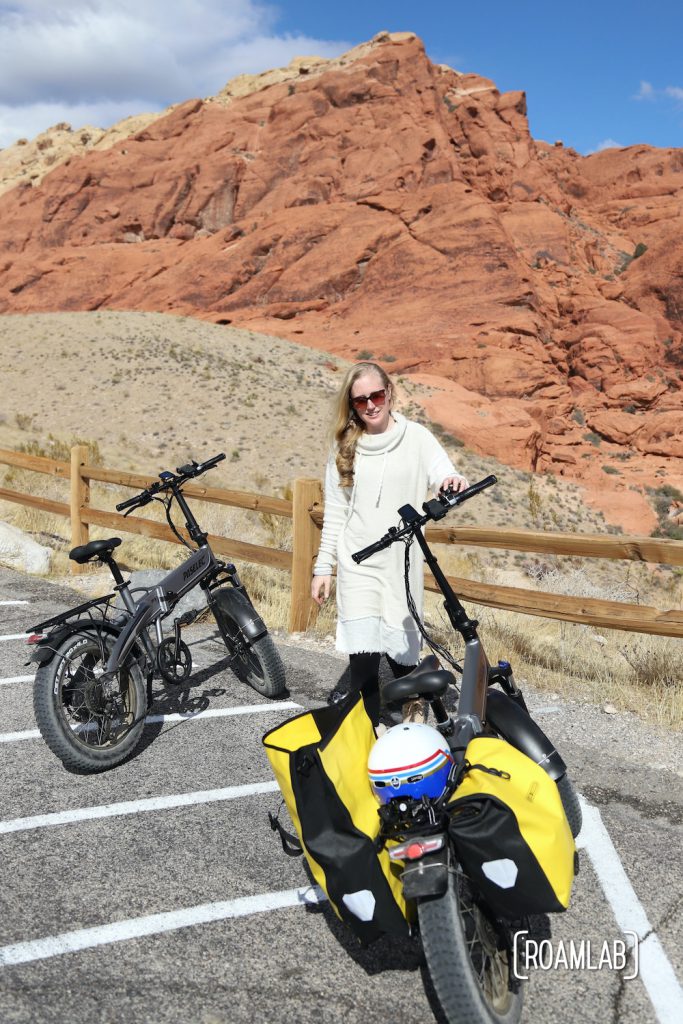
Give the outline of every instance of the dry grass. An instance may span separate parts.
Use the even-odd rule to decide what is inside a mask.
[[[274,338],[177,317],[106,312],[90,314],[53,314],[0,317],[0,345],[6,382],[0,419],[0,446],[66,458],[73,443],[88,443],[91,459],[111,467],[151,473],[224,450],[229,458],[207,478],[211,484],[286,497],[296,476],[320,477],[326,456],[325,428],[344,360]],[[472,606],[467,609],[479,616],[491,660],[509,657],[519,675],[541,689],[627,709],[674,728],[683,728],[683,658],[680,641],[608,631]],[[447,575],[672,608],[683,600],[682,578],[678,570],[589,560],[546,558],[494,550],[441,546],[437,555]],[[442,431],[441,441],[471,481],[495,472],[499,485],[458,512],[458,523],[582,533],[615,532],[583,499],[581,488],[554,477],[535,477],[469,451]],[[192,509],[207,532],[291,550],[291,524],[287,519],[192,501]],[[53,576],[67,577],[70,536],[68,520],[7,502],[0,504],[0,516],[54,549]],[[289,608],[289,574],[260,566],[239,564],[240,573],[270,628],[287,629]],[[120,560],[125,569],[174,567],[186,554],[180,546],[124,533]],[[0,485],[68,502],[68,481],[0,466]],[[430,390],[407,378],[398,378],[399,406],[411,418],[424,419],[419,400]],[[91,505],[109,511],[132,491],[110,485],[92,484]],[[444,639],[444,614],[435,595],[426,595],[427,619]],[[334,598],[321,613],[313,632],[322,637],[335,632]],[[164,522],[163,509],[154,503],[138,515]],[[91,539],[112,535],[113,531],[92,526]]]
[[[619,710],[633,711],[646,719],[677,730],[683,729],[683,646],[678,639],[604,629],[468,604],[468,611],[478,617],[490,661],[510,660],[519,678],[526,678],[535,688],[571,699],[581,699],[598,704],[612,703]],[[624,566],[619,563],[601,565],[598,575],[593,560],[559,559],[542,571],[535,563],[527,564],[525,578],[513,580],[485,566],[479,556],[460,556],[455,561],[460,575],[490,583],[498,582],[571,596],[584,596],[664,607],[679,607],[683,598],[683,579],[645,565]],[[453,650],[453,634],[438,596],[430,594],[426,598],[427,620],[434,625],[437,638]],[[439,560],[450,569],[453,560],[446,556]]]
[[[597,703],[612,702],[617,708],[636,712],[644,718],[675,729],[683,729],[683,650],[679,640],[589,627],[471,605],[467,608],[481,620],[481,632],[491,660],[511,659],[517,674],[541,690]],[[677,607],[683,598],[682,577],[659,572],[646,566],[624,567],[619,564],[600,568],[601,581],[576,559],[556,560],[552,566],[526,561],[523,568],[502,569],[491,562],[487,552],[442,547],[438,559],[448,575],[516,585],[559,593]],[[195,501],[191,505],[204,530],[217,535],[242,538],[281,550],[291,550],[291,521],[281,517],[251,513]],[[290,596],[289,574],[273,568],[241,562],[238,569],[258,609],[272,629],[287,630]],[[18,505],[2,504],[0,514],[55,550],[52,576],[68,574],[69,521]],[[186,556],[182,547],[140,536],[125,535],[119,561],[124,569],[153,568],[170,569]],[[425,603],[427,624],[437,639],[459,654],[439,596],[427,593]],[[91,500],[96,507],[110,508],[130,492],[107,485],[94,485]],[[328,636],[335,632],[334,593],[312,628],[313,635]],[[41,494],[64,499],[65,482],[42,476]],[[163,510],[158,506],[146,506],[144,516],[163,521]],[[90,539],[111,535],[111,531],[94,526]],[[11,485],[23,490],[29,486],[16,476]]]

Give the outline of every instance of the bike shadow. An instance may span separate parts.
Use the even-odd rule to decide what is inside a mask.
[[[174,684],[156,680],[151,703],[147,711],[147,719],[141,740],[133,752],[123,763],[128,763],[143,753],[162,733],[167,734],[202,712],[210,708],[212,700],[224,696],[228,691],[227,686],[218,686],[207,689],[204,685],[230,665],[230,658],[227,656],[194,674],[182,684]],[[177,714],[183,717],[178,721],[163,721],[168,716]]]
[[[370,945],[363,946],[343,922],[336,915],[328,902],[318,904],[306,903],[304,912],[321,916],[334,939],[347,955],[370,977],[396,971],[413,973],[419,971],[426,999],[434,1016],[435,1024],[449,1024],[438,1000],[427,967],[420,940],[416,937],[384,935]],[[304,870],[312,886],[317,884],[307,864],[303,863]]]

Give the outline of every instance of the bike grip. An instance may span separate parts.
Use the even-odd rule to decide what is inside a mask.
[[[127,508],[131,508],[135,506],[138,502],[140,498],[140,495],[137,495],[132,498],[120,503],[116,504],[115,507],[117,511],[121,511]]]
[[[384,537],[359,551],[352,554],[352,559],[358,564],[370,557],[372,555],[382,550],[387,547],[393,542],[393,538],[386,535]]]
[[[490,475],[485,478],[473,484],[469,487],[455,495],[458,504],[469,499],[484,490],[492,486],[497,483],[497,477],[494,475]]]

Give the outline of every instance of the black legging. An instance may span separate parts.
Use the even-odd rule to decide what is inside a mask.
[[[349,667],[350,673],[349,688],[350,692],[362,691],[369,716],[376,727],[379,723],[380,704],[379,681],[379,668],[382,654],[374,652],[365,652],[349,655]],[[399,678],[411,672],[417,666],[400,664],[388,655],[385,655],[394,677]]]

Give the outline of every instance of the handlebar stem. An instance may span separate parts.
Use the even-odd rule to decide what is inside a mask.
[[[425,560],[445,598],[445,607],[452,625],[462,636],[465,641],[476,640],[478,636],[477,632],[478,620],[470,619],[441,569],[425,538],[419,525],[414,528],[414,535],[423,553]]]
[[[191,538],[198,546],[206,541],[207,534],[202,531],[183,495],[179,484],[174,481],[170,487],[186,520],[186,527]]]

